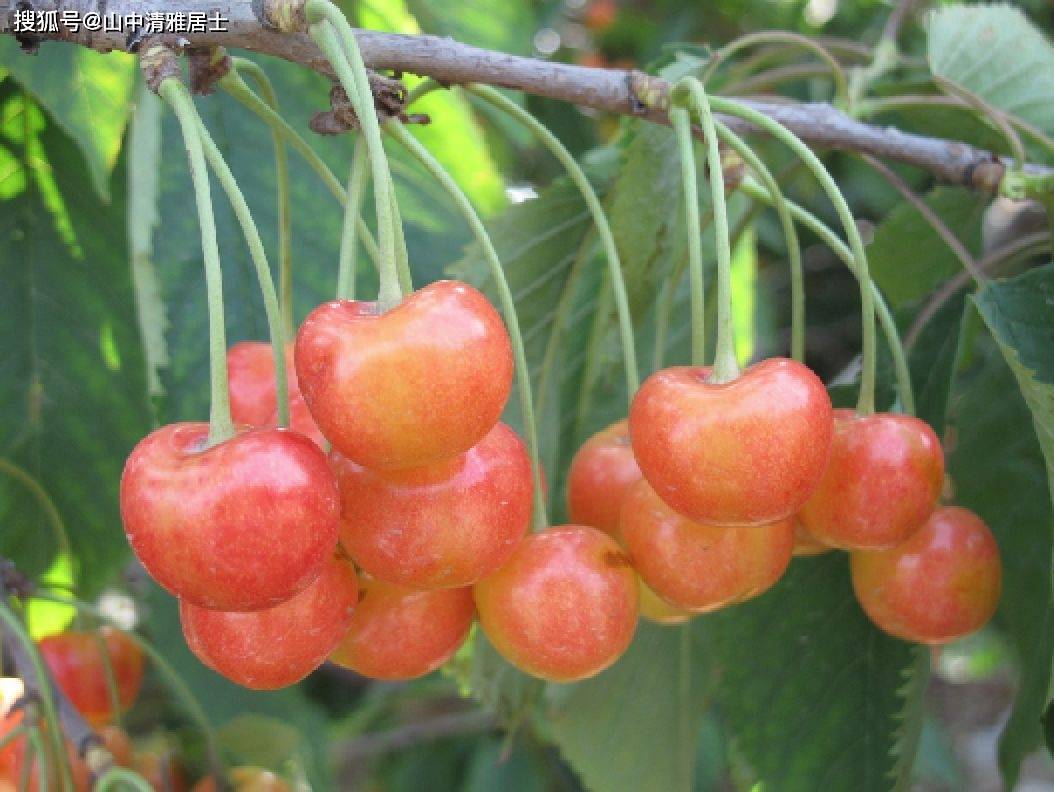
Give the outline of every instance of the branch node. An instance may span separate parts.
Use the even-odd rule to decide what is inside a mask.
[[[308,27],[305,11],[305,0],[264,0],[263,7],[263,15],[265,23],[276,30],[283,33],[292,33],[305,32]]]
[[[172,47],[162,43],[151,43],[140,56],[140,67],[148,86],[153,92],[157,93],[162,82],[168,78],[180,78],[181,76],[178,58]]]
[[[230,70],[232,63],[230,56],[216,48],[196,48],[188,52],[188,71],[190,91],[194,94],[207,95],[212,93],[216,82],[226,76]]]
[[[669,97],[670,87],[667,80],[634,70],[627,73],[627,82],[631,112],[635,115],[644,115],[653,110],[665,112],[669,110]]]

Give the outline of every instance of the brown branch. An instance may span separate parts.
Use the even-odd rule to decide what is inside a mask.
[[[356,33],[364,59],[370,68],[430,76],[446,85],[476,82],[505,87],[601,111],[635,116],[659,123],[669,123],[664,108],[669,83],[636,71],[591,68],[516,56],[485,50],[434,36],[412,36],[363,30]],[[791,104],[743,99],[746,104],[774,118],[812,146],[857,151],[923,168],[943,182],[988,191],[997,190],[1007,166],[994,154],[959,142],[921,136],[858,122],[825,103]],[[279,57],[328,74],[328,63],[306,33],[281,33],[268,22],[261,0],[88,0],[20,0],[38,11],[60,11],[80,14],[105,12],[124,19],[153,12],[209,13],[219,9],[228,22],[226,30],[155,37],[186,48],[225,46]],[[135,49],[144,31],[128,28],[115,32],[60,29],[58,33],[45,34],[44,39],[79,44],[102,52]],[[16,0],[0,0],[0,32],[12,33]],[[752,131],[750,126],[736,119],[720,119],[738,132]],[[1054,169],[1026,165],[1027,170],[1037,174],[1052,174]],[[33,48],[40,42],[23,36],[23,45]]]

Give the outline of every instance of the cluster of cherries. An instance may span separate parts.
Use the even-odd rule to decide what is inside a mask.
[[[567,481],[571,524],[528,535],[532,514],[532,469],[523,443],[499,418],[509,397],[513,368],[510,340],[500,317],[482,294],[465,284],[445,280],[421,289],[387,312],[370,302],[340,300],[321,305],[306,318],[288,355],[291,429],[277,429],[273,353],[269,344],[249,342],[231,348],[227,361],[236,436],[209,446],[207,424],[184,423],[162,427],[140,442],[127,461],[121,484],[122,515],[129,541],[148,572],[178,599],[187,644],[206,665],[240,684],[265,690],[295,683],[327,659],[373,678],[408,679],[435,670],[458,650],[476,617],[495,648],[516,667],[554,682],[586,678],[611,665],[629,647],[640,613],[659,622],[676,622],[757,596],[779,580],[794,553],[840,547],[853,550],[853,579],[859,599],[878,626],[908,639],[937,644],[972,631],[989,619],[999,594],[998,550],[984,523],[961,509],[935,509],[944,477],[940,443],[925,423],[906,416],[833,411],[825,386],[807,367],[786,359],[762,361],[729,383],[713,383],[708,369],[683,367],[656,372],[636,394],[627,420],[592,437],[576,455]]]

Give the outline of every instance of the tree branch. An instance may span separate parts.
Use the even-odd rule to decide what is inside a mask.
[[[447,38],[415,36],[361,30],[355,33],[365,61],[370,68],[429,76],[446,85],[477,82],[509,88],[597,110],[639,117],[658,123],[669,123],[665,109],[669,83],[636,71],[591,68],[510,55],[469,46]],[[931,138],[858,122],[825,103],[794,104],[745,99],[741,101],[775,119],[812,146],[862,152],[924,168],[942,182],[988,191],[997,190],[1007,166],[997,155],[960,142]],[[224,31],[172,34],[152,37],[183,48],[216,47],[238,48],[286,59],[328,75],[329,67],[319,50],[305,33],[281,33],[267,19],[272,0],[27,0],[0,0],[0,33],[12,33],[16,5],[43,12],[111,14],[127,21],[154,12],[213,13],[218,10],[228,23]],[[102,52],[135,50],[144,32],[129,25],[116,32],[61,29],[39,37],[20,36],[24,47],[33,48],[41,41],[53,40],[82,45]],[[722,122],[739,133],[755,130],[737,119],[721,118]],[[1027,172],[1052,175],[1054,169],[1026,165]]]

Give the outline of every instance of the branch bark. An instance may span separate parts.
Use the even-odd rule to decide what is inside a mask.
[[[666,125],[665,98],[670,84],[636,71],[591,68],[522,57],[476,48],[450,39],[424,35],[414,36],[359,30],[356,34],[365,62],[371,69],[427,75],[446,85],[477,82],[513,89],[601,111],[634,116]],[[876,157],[898,161],[927,170],[942,182],[987,191],[997,190],[1007,166],[997,155],[960,142],[926,137],[862,123],[823,103],[794,104],[744,99],[740,100],[780,122],[812,146],[866,153]],[[151,38],[186,48],[223,46],[279,57],[328,75],[326,59],[305,33],[281,33],[268,22],[262,0],[0,0],[0,33],[12,33],[16,6],[42,12],[110,14],[128,21],[154,12],[219,13],[227,20],[227,30],[160,35]],[[38,38],[21,36],[24,46],[34,48],[41,41],[58,41],[82,45],[101,52],[134,50],[144,33],[130,24],[115,32],[61,29]],[[738,133],[755,131],[741,120],[722,117],[722,121]],[[1037,166],[1025,166],[1034,174],[1054,174],[1054,169]]]

